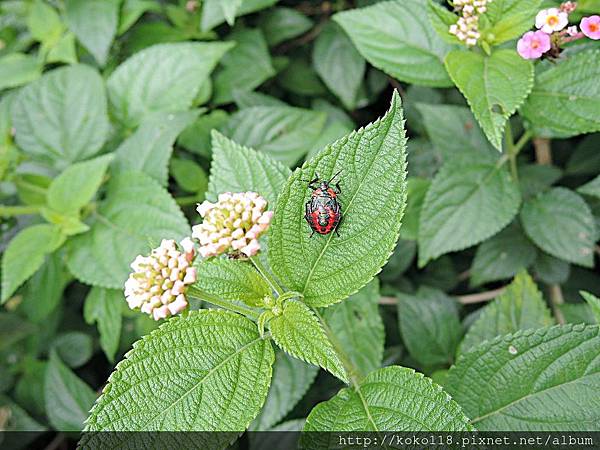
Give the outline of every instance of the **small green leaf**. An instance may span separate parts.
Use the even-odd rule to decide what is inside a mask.
[[[202,7],[201,22],[200,27],[201,31],[208,31],[221,24],[226,21],[225,11],[222,5],[223,2],[231,2],[237,0],[204,0]],[[277,0],[242,0],[241,5],[236,10],[234,16],[237,17],[267,8],[277,3]]]
[[[519,182],[522,194],[524,198],[528,198],[548,190],[552,185],[562,177],[562,171],[557,167],[552,165],[532,164],[528,164],[518,168]]]
[[[180,188],[188,192],[195,193],[203,193],[207,191],[208,187],[208,176],[202,167],[193,160],[177,158],[172,158],[170,162],[170,172]]]
[[[534,198],[526,201],[521,212],[521,220],[524,229],[530,239],[544,251],[560,259],[587,267],[593,267],[594,251],[594,240],[596,235],[594,219],[590,209],[582,198],[574,192],[565,188],[554,188]]]
[[[519,56],[515,50],[509,49],[495,50],[490,56],[468,51],[455,50],[449,53],[445,60],[446,68],[452,79],[467,100],[475,116],[489,140],[496,149],[502,152],[502,144],[504,129],[508,119],[526,99],[533,86],[533,64]]]
[[[530,30],[535,20],[535,17],[541,6],[542,0],[504,0],[496,2],[490,2],[487,6],[487,10],[484,16],[489,22],[489,28],[485,33],[493,45],[498,45],[502,43],[519,37],[525,32]]]
[[[217,109],[199,117],[195,122],[187,127],[180,135],[177,141],[177,144],[184,147],[192,152],[203,156],[207,158],[211,158],[211,134],[213,129],[217,130],[222,128],[228,122],[229,116],[227,112]]]
[[[100,334],[100,345],[110,362],[112,362],[118,349],[121,332],[122,316],[121,312],[124,299],[123,290],[106,289],[97,287],[93,287],[90,291],[85,300],[84,309],[83,313],[86,323],[91,324],[96,323]]]
[[[62,361],[72,368],[78,368],[85,364],[92,357],[93,351],[93,342],[91,336],[85,333],[77,331],[71,331],[59,335],[53,340],[51,348],[55,351]]]
[[[120,35],[126,31],[146,12],[152,11],[158,13],[162,12],[162,7],[157,0],[124,0],[122,5],[120,18],[119,22],[118,33]]]
[[[314,313],[303,303],[293,300],[288,300],[284,305],[281,315],[274,317],[269,323],[271,334],[276,344],[290,355],[322,368],[328,371],[346,383],[347,376],[344,368],[337,354]]]
[[[0,57],[0,92],[4,89],[16,87],[26,84],[39,78],[41,74],[41,69],[37,58],[30,55],[19,53],[11,53]]]
[[[566,173],[570,175],[595,175],[600,172],[600,152],[597,150],[600,145],[600,133],[597,133],[586,136],[579,142],[570,156],[566,164]]]
[[[450,369],[446,385],[449,392],[471,418],[471,423],[481,431],[509,430],[514,431],[593,431],[600,418],[600,411],[597,392],[600,367],[597,363],[600,353],[599,326],[561,325],[554,327],[520,331],[482,344],[460,357],[455,366]]]
[[[590,308],[597,323],[600,323],[600,298],[599,298],[588,292],[580,291],[581,296],[585,299]]]
[[[414,240],[418,240],[419,220],[423,203],[428,190],[431,184],[430,180],[424,178],[410,177],[407,184],[407,205],[402,227],[400,233],[401,239]]]
[[[548,284],[564,284],[570,276],[571,268],[570,264],[560,259],[551,256],[543,252],[539,252],[537,258],[532,267],[534,271],[536,278]]]
[[[445,5],[441,4],[436,0],[427,0],[427,12],[431,25],[435,30],[442,40],[450,44],[457,45],[463,45],[463,43],[454,35],[449,32],[450,26],[458,22],[458,15],[446,8]]]
[[[3,254],[2,259],[2,279],[1,286],[2,288],[1,303],[6,302],[21,284],[31,277],[42,265],[47,254],[51,253],[64,243],[65,237],[57,226],[48,224],[33,225],[22,230],[10,241]]]
[[[38,41],[50,45],[56,42],[62,33],[64,26],[57,11],[45,1],[41,0],[34,0],[31,5],[27,17],[27,26],[33,38]]]
[[[600,198],[600,175],[591,181],[580,187],[576,190],[580,193],[598,198]]]
[[[78,62],[77,55],[75,37],[73,33],[68,32],[63,34],[56,44],[49,50],[46,59],[46,63],[61,62],[69,64],[75,64]]]
[[[271,47],[285,41],[301,35],[306,32],[313,26],[313,22],[305,15],[293,8],[281,7],[273,8],[267,11],[261,16],[260,25],[269,46]]]

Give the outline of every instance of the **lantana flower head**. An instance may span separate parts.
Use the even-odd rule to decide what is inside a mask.
[[[267,230],[271,222],[273,211],[266,211],[267,201],[257,193],[253,192],[232,193],[228,192],[219,195],[217,203],[206,201],[197,206],[197,211],[203,218],[203,222],[193,227],[192,237],[198,240],[200,244],[199,252],[201,256],[206,257],[217,256],[228,252],[232,250],[240,252],[248,257],[256,255],[260,249],[259,237]]]
[[[550,36],[542,31],[531,31],[524,34],[517,44],[517,50],[520,56],[526,59],[538,59],[551,48],[551,41]]]
[[[535,23],[536,27],[545,33],[549,34],[564,29],[568,24],[568,13],[558,8],[549,8],[539,11],[536,16]]]
[[[600,15],[594,15],[592,16],[583,18],[581,21],[580,26],[582,33],[587,37],[594,40],[600,40]]]
[[[493,0],[454,0],[454,8],[459,11],[461,15],[458,19],[456,24],[452,24],[449,28],[449,33],[454,35],[461,41],[470,47],[476,45],[480,37],[479,26],[479,16],[487,11],[487,5]]]
[[[125,284],[125,294],[128,305],[132,309],[138,309],[150,315],[156,320],[162,319],[180,313],[189,305],[185,294],[188,286],[196,281],[196,270],[192,265],[195,255],[194,244],[190,238],[186,238],[181,243],[179,247],[174,240],[163,240],[158,248],[153,249],[149,256],[138,255],[131,265],[133,270]]]

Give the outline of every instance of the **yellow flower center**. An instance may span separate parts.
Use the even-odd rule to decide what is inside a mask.
[[[559,22],[558,16],[554,15],[547,17],[546,22],[549,26],[554,26],[558,24]]]

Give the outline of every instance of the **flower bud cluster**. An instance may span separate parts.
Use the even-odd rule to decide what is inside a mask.
[[[461,14],[456,24],[450,25],[449,32],[454,35],[468,46],[475,46],[480,38],[479,25],[479,16],[487,11],[487,5],[493,0],[454,0],[454,6]]]
[[[150,315],[156,320],[162,319],[182,312],[188,305],[185,293],[188,286],[196,281],[196,270],[192,265],[195,255],[194,244],[190,238],[186,238],[181,243],[181,251],[174,240],[163,240],[158,248],[153,249],[149,256],[137,256],[131,266],[133,270],[125,284],[125,294],[127,303],[131,309],[138,309]]]
[[[217,256],[232,250],[238,251],[249,257],[257,254],[260,249],[259,237],[268,229],[273,215],[273,211],[265,211],[268,202],[255,192],[244,192],[242,193],[226,193],[220,194],[216,203],[206,201],[197,206],[197,211],[204,219],[202,223],[193,227],[192,237],[200,242],[199,254],[203,257]]]

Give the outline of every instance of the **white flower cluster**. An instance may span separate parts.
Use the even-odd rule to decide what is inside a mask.
[[[454,35],[468,46],[475,46],[480,38],[479,25],[479,16],[487,11],[487,5],[493,0],[454,0],[454,6],[461,14],[456,24],[450,25],[449,32]]]
[[[200,242],[199,254],[203,257],[216,256],[225,253],[231,249],[239,251],[247,256],[255,256],[260,249],[259,237],[268,229],[273,215],[273,211],[265,211],[268,202],[255,192],[244,192],[240,193],[224,193],[219,195],[217,204],[205,201],[197,207],[197,211],[204,219],[202,223],[193,227],[192,237]]]
[[[140,308],[142,312],[147,313],[157,320],[182,312],[188,305],[185,293],[188,286],[196,281],[196,270],[192,265],[195,256],[194,245],[190,238],[186,238],[181,242],[182,252],[174,240],[163,240],[158,248],[152,250],[149,256],[137,256],[131,266],[133,270],[125,284],[125,295],[130,309]]]

